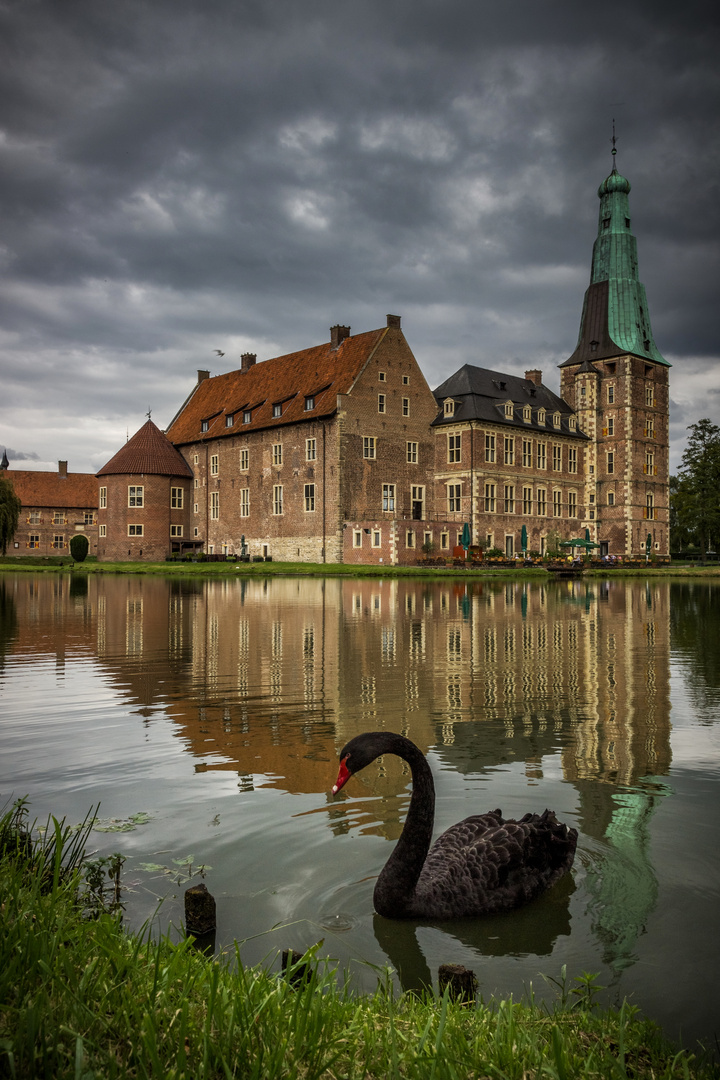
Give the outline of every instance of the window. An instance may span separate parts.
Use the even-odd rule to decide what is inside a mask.
[[[240,470],[244,471],[248,470],[249,466],[249,451],[246,447],[240,450]]]
[[[65,545],[64,540],[64,536],[61,534],[57,534],[53,536],[53,540],[52,545],[53,549],[63,549]]]
[[[128,507],[143,507],[144,503],[144,486],[128,486]]]
[[[412,530],[406,530],[406,548],[415,548],[415,532]]]
[[[607,506],[614,506],[615,502],[615,498],[614,491],[609,491],[607,495]]]
[[[312,411],[315,407],[315,399],[314,395],[309,395],[305,397],[305,403],[304,405],[305,411]]]
[[[614,473],[614,452],[607,452],[607,473]]]
[[[252,421],[252,411],[248,409],[249,410],[244,410],[243,415],[243,423],[248,424]]]
[[[201,432],[207,432],[209,429],[209,421],[207,420],[202,420],[201,423]]]
[[[234,423],[234,417],[231,415],[226,415],[225,424],[226,428],[231,428]]]
[[[99,527],[99,536],[102,537],[106,537],[106,525],[102,523]]]
[[[282,403],[274,403],[272,409],[272,414],[273,418],[279,418],[282,414]]]
[[[95,520],[94,512],[90,511],[84,511],[84,525],[93,525]]]
[[[128,535],[138,537],[143,536],[144,532],[144,528],[143,524],[128,524]]]
[[[537,514],[542,517],[546,516],[547,510],[546,493],[546,489],[542,488],[537,488]]]
[[[655,438],[654,422],[654,418],[652,416],[648,415],[645,422],[645,428],[644,433],[646,438]]]
[[[382,507],[383,511],[395,511],[395,484],[383,484],[382,489]]]
[[[306,450],[306,461],[312,461],[316,460],[316,438],[310,438],[305,440]]]
[[[553,491],[553,516],[558,517],[562,517],[562,491],[557,489]]]
[[[386,410],[386,394],[378,394],[378,413],[384,414]]]
[[[506,419],[513,419],[514,415],[514,407],[512,402],[507,402],[504,407],[504,414]]]
[[[215,520],[219,519],[219,492],[215,491],[210,493],[210,515],[211,519]]]
[[[39,510],[30,510],[27,520],[29,524],[38,525],[41,523],[41,515]],[[100,488],[101,492],[106,489]]]
[[[559,444],[553,444],[552,451],[552,465],[553,471],[562,471],[562,446]]]
[[[538,409],[537,419],[538,425],[544,425],[546,422],[546,410],[543,408]]]
[[[65,524],[65,515],[64,511],[56,511],[53,516],[53,524]]]
[[[528,439],[522,439],[522,463],[524,467],[532,467],[532,440]]]
[[[381,534],[380,530],[372,530],[372,547],[377,548],[381,547]]]
[[[248,517],[250,513],[250,488],[244,488],[240,490],[240,517]]]
[[[654,496],[651,492],[646,495],[646,505],[644,517],[648,519],[654,519],[655,515],[654,502]]]
[[[569,430],[573,432],[577,430],[577,418],[574,416],[570,416],[568,419],[568,424]]]
[[[568,450],[568,472],[573,473],[577,473],[577,449],[571,446]]]
[[[462,508],[461,503],[461,496],[462,484],[448,484],[447,487],[448,509],[449,512],[460,512]]]
[[[378,373],[379,382],[385,382],[386,380],[386,374],[383,370]]]
[[[568,517],[572,518],[577,517],[577,496],[575,492],[568,492]]]
[[[504,485],[504,513],[515,513],[515,490],[514,485]]]
[[[556,428],[560,428],[561,424],[561,417],[559,412],[555,412],[553,415],[553,426]]]
[[[306,512],[315,512],[315,484],[304,484],[304,506]]]
[[[406,457],[408,463],[417,463],[418,457],[418,443],[414,441],[408,441],[406,444]]]
[[[273,515],[283,515],[283,485],[274,485],[273,490]]]
[[[277,467],[282,466],[283,460],[282,448],[282,444],[273,444],[272,449],[273,466]]]
[[[646,385],[645,390],[645,403],[646,407],[654,407],[654,387],[651,385]]]
[[[376,459],[376,437],[363,437],[363,457],[366,459]]]
[[[494,434],[486,434],[485,439],[485,462],[495,462],[496,458],[496,438]]]
[[[462,436],[459,434],[455,435],[448,435],[448,463],[456,463],[461,461],[461,442]]]
[[[219,472],[219,456],[216,454],[210,456],[210,472],[211,476],[217,476]]]
[[[199,461],[199,455],[197,454],[195,454],[193,460],[195,465],[198,465]]]
[[[402,377],[402,381],[403,385],[409,385],[410,383],[410,376],[408,375],[403,375]]]
[[[410,416],[410,399],[407,397],[402,397],[402,416]]]
[[[170,525],[170,533],[171,537],[182,537],[183,533],[183,525]]]
[[[493,483],[485,483],[485,493],[484,497],[485,503],[485,512],[495,512],[496,508],[496,485]]]
[[[422,520],[424,517],[425,485],[417,485],[411,487],[411,500],[412,516],[414,520]]]
[[[107,487],[103,486],[99,490],[99,507],[103,509],[107,507]]]
[[[655,475],[657,470],[654,465],[654,453],[650,452],[646,452],[646,460],[644,470],[645,473],[649,475]]]
[[[603,433],[608,436],[614,436],[614,417],[611,416],[606,419],[606,425],[605,429]]]
[[[171,487],[170,492],[171,497],[170,499],[172,509],[183,509],[183,489],[180,487]]]
[[[580,390],[580,396],[582,400],[586,399],[586,389],[585,385],[583,385]]]
[[[544,470],[547,468],[547,444],[544,442],[538,442],[537,447],[537,468]]]
[[[194,508],[193,512],[196,514],[200,513],[199,512],[199,505],[198,503],[194,503]]]
[[[30,534],[28,541],[28,548],[33,549],[39,548],[39,534]]]
[[[356,548],[362,548],[362,531],[358,530],[355,530],[353,536],[353,546]]]
[[[196,478],[194,478],[194,488],[197,489],[200,487],[199,480],[196,476]]]
[[[607,389],[607,404],[614,404],[614,384],[608,384]]]
[[[504,461],[505,465],[514,465],[514,455],[515,441],[513,437],[506,437],[504,439]]]
[[[533,495],[533,489],[530,487],[523,487],[523,515],[532,515]]]
[[[444,402],[444,416],[449,417],[454,416],[455,408],[455,404],[454,400],[450,399],[446,399]]]

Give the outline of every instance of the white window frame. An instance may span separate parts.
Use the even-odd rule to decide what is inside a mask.
[[[103,509],[107,507],[107,486],[101,486],[99,490],[99,508]]]
[[[210,518],[213,520],[219,520],[219,491],[214,491],[210,493]]]
[[[240,453],[240,467],[239,465],[241,471],[247,471],[249,468],[249,448],[241,448]]]
[[[244,488],[240,489],[240,516],[246,518],[250,516],[250,490],[248,486]]]
[[[447,434],[447,457],[448,463],[460,463],[462,460],[462,433]]]
[[[273,516],[283,516],[283,484],[273,485]]]
[[[170,492],[171,493],[170,504],[172,509],[182,510],[184,503],[184,492],[182,487],[171,487]]]
[[[273,467],[282,467],[283,463],[283,443],[272,444],[272,451]]]
[[[377,441],[376,437],[370,436],[363,436],[363,458],[367,460],[376,460],[376,453]]]
[[[309,483],[304,485],[304,506],[305,512],[315,512],[315,483]]]
[[[144,525],[140,523],[135,523],[133,524],[128,524],[127,529],[127,535],[135,537],[142,537],[144,534]]]
[[[378,393],[378,414],[386,414],[386,394],[382,393]]]
[[[144,508],[144,485],[128,485],[128,507],[137,508]]]
[[[387,483],[382,485],[382,506],[383,512],[395,512],[396,506],[396,485],[393,483]]]
[[[413,464],[417,464],[418,458],[418,441],[406,441],[406,457],[407,463]]]
[[[306,452],[305,455],[306,461],[314,461],[317,457],[317,443],[315,437],[305,439],[305,448]]]
[[[210,456],[210,476],[217,476],[219,473],[219,454],[214,454]]]

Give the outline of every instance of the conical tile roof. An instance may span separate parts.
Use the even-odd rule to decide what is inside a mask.
[[[116,453],[104,467],[99,470],[96,476],[124,474],[131,475],[151,475],[192,476],[192,471],[184,459],[168,439],[150,419],[146,424]]]

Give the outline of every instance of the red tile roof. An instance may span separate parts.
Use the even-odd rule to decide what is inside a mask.
[[[9,469],[0,473],[4,479],[10,481],[24,508],[81,508],[92,509],[97,507],[98,495],[98,486],[94,476],[88,473],[68,473],[64,476],[57,472],[27,471],[17,471]]]
[[[152,421],[148,420],[109,462],[98,471],[97,476],[124,474],[131,475],[149,475],[192,476],[192,470],[165,435]]]
[[[303,420],[333,415],[337,407],[337,395],[346,393],[388,330],[382,328],[346,338],[335,349],[328,343],[257,363],[245,370],[237,370],[201,381],[167,430],[167,436],[176,446],[245,431],[281,426]],[[251,410],[251,422],[243,423],[243,412]],[[306,398],[314,397],[314,407],[306,410]],[[274,405],[281,405],[281,415],[273,416]],[[234,424],[227,428],[226,419],[230,415]],[[207,431],[202,430],[202,423],[207,421]]]

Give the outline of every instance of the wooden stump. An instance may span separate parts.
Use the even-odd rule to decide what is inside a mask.
[[[283,950],[282,957],[282,970],[288,979],[293,988],[299,989],[308,984],[313,977],[314,973],[313,968],[306,962],[300,964],[303,954],[296,952],[291,949]]]
[[[477,979],[473,971],[458,964],[443,964],[438,968],[439,988],[440,994],[444,994],[446,987],[451,1000],[461,1003],[471,1004],[475,1002],[478,983]]]
[[[216,929],[216,901],[203,882],[187,889],[184,894],[185,908],[185,920],[186,932],[198,936],[206,935]]]

